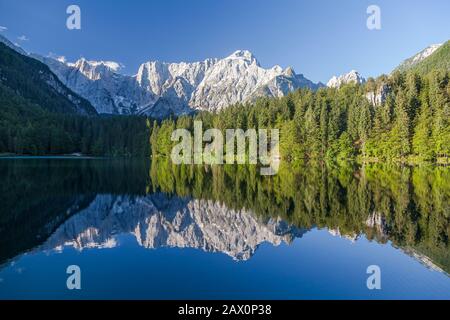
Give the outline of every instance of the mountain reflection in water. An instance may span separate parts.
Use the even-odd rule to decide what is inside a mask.
[[[162,247],[195,248],[210,252],[222,252],[237,260],[247,260],[253,255],[258,245],[264,242],[268,242],[274,245],[278,245],[282,242],[289,243],[295,237],[301,236],[303,232],[295,227],[290,226],[278,219],[271,219],[265,223],[261,222],[252,214],[243,210],[236,211],[229,209],[224,205],[210,200],[196,200],[187,198],[171,197],[161,193],[151,195],[142,197],[98,195],[88,207],[69,219],[53,233],[41,248],[45,250],[72,246],[78,249],[91,248],[114,248],[117,244],[116,237],[121,234],[132,233],[140,246],[154,249]]]

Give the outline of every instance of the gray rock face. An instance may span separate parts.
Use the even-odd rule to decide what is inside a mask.
[[[90,206],[65,222],[47,241],[43,246],[44,250],[61,249],[65,246],[72,246],[80,250],[87,248],[111,248],[118,245],[117,237],[124,234],[131,234],[135,237],[138,244],[146,248],[174,247],[181,248],[195,248],[210,252],[221,252],[237,260],[247,260],[253,255],[260,244],[264,242],[279,246],[282,242],[289,243],[296,237],[301,237],[305,231],[290,226],[280,220],[270,220],[266,222],[262,222],[249,212],[244,210],[231,210],[218,202],[174,197],[170,198],[163,194],[156,194],[145,197],[133,197],[102,195],[97,196]]]
[[[368,217],[365,223],[369,228],[375,229],[380,236],[384,239],[388,239],[388,227],[386,223],[386,220],[384,216],[381,212],[378,212],[374,211]]]
[[[122,75],[118,73],[119,68],[118,64],[112,62],[96,61],[89,61],[85,59],[81,59],[73,63],[66,63],[52,58],[33,55],[33,57],[48,65],[51,69],[65,85],[85,98],[94,106],[98,113],[115,114],[138,114],[156,102],[157,98],[154,94],[141,88],[133,77]]]
[[[223,59],[219,60],[206,71],[203,79],[194,92],[190,100],[189,105],[197,109],[212,111],[220,110],[230,105],[242,102],[249,102],[260,96],[276,97],[280,97],[285,95],[289,92],[302,87],[316,88],[318,86],[305,78],[301,75],[296,75],[292,68],[282,69],[279,65],[269,69],[262,68],[257,60],[251,52],[240,50]]]
[[[373,91],[366,93],[366,97],[372,105],[376,106],[380,106],[385,102],[390,91],[388,85],[384,84],[382,84],[374,91]]]
[[[263,69],[251,52],[240,50],[223,59],[208,59],[202,62],[184,63],[168,63],[156,61],[150,61],[141,65],[135,76],[128,76],[120,74],[120,65],[114,62],[102,61],[90,61],[81,59],[74,63],[68,63],[51,58],[34,56],[48,65],[64,84],[91,102],[99,113],[118,114],[144,114],[159,118],[164,118],[171,114],[176,115],[188,114],[196,110],[217,111],[237,103],[254,101],[258,97],[266,96],[271,97],[281,97],[294,90],[304,87],[316,89],[322,84],[315,84],[307,79],[302,75],[297,75],[291,68],[283,69],[278,66],[268,69]]]

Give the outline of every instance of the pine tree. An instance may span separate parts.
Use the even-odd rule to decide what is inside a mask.
[[[434,157],[434,151],[435,147],[431,136],[432,132],[432,116],[431,109],[428,102],[424,98],[418,119],[413,138],[413,151],[415,155],[419,156],[425,160],[432,160]]]
[[[411,125],[409,116],[407,112],[407,103],[405,94],[403,90],[400,90],[397,95],[395,108],[395,112],[396,118],[394,126],[390,134],[389,149],[390,149],[389,153],[392,158],[400,157],[404,157],[408,155],[411,151],[410,140],[410,127]]]

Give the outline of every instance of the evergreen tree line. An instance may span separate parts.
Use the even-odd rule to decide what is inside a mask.
[[[147,118],[138,116],[84,116],[73,114],[57,113],[47,110],[12,92],[10,88],[3,86],[0,82],[0,154],[41,155],[54,155],[78,153],[96,156],[143,156],[147,157],[150,153],[149,144],[150,128],[150,122]]]
[[[193,122],[197,120],[202,121],[204,130],[211,128],[221,129],[225,135],[225,130],[239,128],[246,130],[250,128],[265,129],[276,128],[280,129],[280,154],[285,161],[293,161],[313,159],[335,159],[339,160],[356,159],[367,161],[436,161],[447,162],[450,155],[450,95],[449,72],[435,70],[424,76],[413,72],[395,72],[391,75],[368,80],[364,85],[348,84],[337,89],[331,88],[322,88],[314,92],[308,89],[301,89],[278,99],[261,98],[252,103],[234,105],[215,114],[205,112],[190,116],[184,116],[177,119],[168,119],[160,123],[154,122],[151,139],[153,154],[169,156],[172,148],[178,142],[172,142],[170,138],[174,128],[185,128],[193,131]],[[383,94],[383,101],[379,103],[370,102],[367,96],[371,93]]]

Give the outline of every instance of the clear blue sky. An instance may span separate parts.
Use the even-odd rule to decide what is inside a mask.
[[[263,66],[267,67],[278,64],[284,67],[290,66],[312,80],[325,82],[333,75],[356,69],[366,76],[374,76],[389,72],[404,59],[419,51],[430,44],[442,42],[450,39],[450,0],[344,0],[338,1],[312,0],[308,1],[294,0],[149,0],[145,1],[93,0],[0,0],[0,26],[8,28],[1,33],[27,50],[45,55],[52,53],[65,56],[72,61],[82,56],[94,60],[111,60],[123,63],[126,67],[124,73],[135,74],[140,63],[150,60],[177,61],[194,61],[212,57],[224,57],[238,49],[247,49],[252,51]],[[66,7],[71,4],[80,5],[82,13],[82,29],[70,31],[66,28]],[[372,32],[366,28],[366,10],[369,4],[376,4],[381,8],[382,30]],[[17,38],[24,35],[28,40],[22,41]]]

